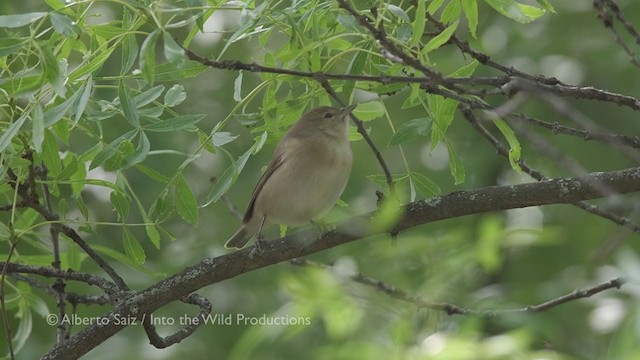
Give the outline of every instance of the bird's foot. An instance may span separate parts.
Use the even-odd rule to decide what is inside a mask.
[[[258,234],[256,238],[255,245],[253,249],[250,254],[250,258],[254,258],[254,257],[262,255],[264,252],[263,246],[265,242],[264,236],[262,234]]]

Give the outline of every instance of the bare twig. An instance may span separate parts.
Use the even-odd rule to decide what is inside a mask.
[[[473,114],[470,109],[463,108],[462,112],[465,118],[472,126],[479,133],[497,150],[499,154],[505,157],[509,158],[509,150],[483,126],[477,118]],[[626,227],[636,232],[640,233],[640,226],[634,223],[628,219],[603,210],[594,205],[588,204],[581,202],[576,202],[574,205],[586,211],[610,220],[618,225]],[[538,181],[545,181],[549,179],[539,171],[531,167],[521,159],[516,161],[523,171]]]
[[[517,312],[523,312],[536,313],[545,311],[566,303],[583,298],[589,297],[606,290],[614,288],[618,289],[627,281],[619,277],[594,286],[583,289],[577,289],[570,293],[544,302],[536,305],[529,305],[521,308],[505,309],[473,309],[459,306],[454,304],[433,302],[408,294],[407,292],[385,282],[358,273],[349,275],[349,278],[353,281],[362,284],[384,293],[391,297],[414,305],[420,308],[424,308],[442,311],[449,315],[472,315],[484,317],[494,317],[498,315],[509,314]],[[300,258],[289,261],[292,264],[298,266],[312,266],[332,271],[333,267],[328,265]]]
[[[381,153],[367,132],[362,121],[352,114],[349,115],[356,126],[358,131],[363,137],[374,154],[385,176],[390,193],[395,197],[395,185],[390,171]],[[320,81],[320,82],[325,91],[342,106],[346,106],[345,102],[341,100],[327,80]]]
[[[200,306],[200,310],[197,316],[191,319],[185,327],[179,331],[167,337],[162,337],[158,335],[154,325],[150,321],[149,317],[145,317],[143,324],[148,337],[152,345],[153,345],[157,348],[165,348],[178,343],[196,331],[198,327],[205,323],[205,319],[212,312],[212,304],[204,297],[196,293],[192,293],[182,299],[184,303]]]

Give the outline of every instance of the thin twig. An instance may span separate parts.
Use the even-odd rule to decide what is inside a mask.
[[[53,251],[53,258],[52,267],[57,270],[61,270],[60,252],[59,243],[59,225],[54,223],[50,225],[50,235]],[[59,312],[59,319],[63,319],[66,313],[65,308],[65,284],[62,278],[58,277],[52,287],[55,292],[55,296],[57,301],[57,305]],[[56,330],[58,343],[63,342],[69,335],[69,328],[60,320]],[[47,184],[43,182],[42,186],[43,196],[45,205],[49,212],[53,213],[53,209],[50,198],[50,192]],[[40,167],[40,176],[43,180],[47,180],[47,170],[44,165]]]
[[[358,131],[363,137],[374,154],[384,173],[389,190],[392,196],[395,197],[395,185],[390,171],[381,153],[367,132],[363,122],[352,113],[350,116]],[[342,106],[346,106],[345,102],[339,97],[327,80],[320,81],[320,83],[327,93],[333,98]]]
[[[393,298],[410,303],[420,308],[425,308],[442,311],[449,315],[471,315],[483,317],[496,317],[494,316],[521,312],[536,313],[545,311],[566,303],[583,298],[590,297],[596,294],[613,288],[620,289],[621,286],[626,283],[625,279],[619,277],[585,289],[577,289],[570,293],[535,305],[530,305],[518,308],[506,309],[475,309],[463,307],[454,304],[433,302],[411,295],[407,292],[380,280],[365,276],[360,273],[348,275],[352,281],[365,285],[384,293]],[[291,264],[298,266],[311,266],[333,271],[333,267],[328,265],[300,258],[290,260]]]
[[[496,149],[499,154],[505,157],[509,158],[509,150],[495,137],[487,130],[473,114],[469,108],[462,108],[461,110],[465,118],[472,126],[479,133]],[[589,204],[582,202],[577,202],[572,204],[586,211],[610,220],[618,225],[626,227],[640,234],[640,225],[635,224],[631,220],[603,210],[594,205]],[[544,181],[549,179],[539,171],[531,167],[521,159],[516,161],[523,171],[538,181]]]

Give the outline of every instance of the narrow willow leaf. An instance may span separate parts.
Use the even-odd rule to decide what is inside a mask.
[[[14,28],[23,26],[31,23],[41,18],[48,13],[45,12],[34,12],[30,13],[21,14],[13,15],[0,15],[0,27],[5,28]]]
[[[127,34],[124,39],[122,45],[122,60],[121,75],[127,74],[132,68],[138,55],[139,48],[134,34]]]
[[[347,69],[347,73],[352,74],[361,74],[365,66],[368,55],[365,51],[358,51],[349,64]],[[343,92],[351,102],[353,98],[353,92],[355,85],[355,81],[347,81],[343,88]]]
[[[120,80],[118,95],[120,102],[124,115],[127,120],[130,124],[136,128],[140,127],[139,114],[136,106],[134,102],[128,93],[128,89],[125,84],[124,80]]]
[[[179,68],[185,64],[186,58],[183,48],[178,45],[170,33],[164,31],[164,55],[166,59]]]
[[[447,42],[451,37],[454,33],[458,26],[458,22],[456,21],[438,34],[438,35],[434,37],[426,44],[422,50],[423,55],[428,53],[439,48]]]
[[[427,136],[431,130],[433,122],[431,118],[419,118],[407,121],[400,125],[397,130],[392,136],[389,141],[389,146],[400,145],[414,140],[422,136]]]
[[[160,235],[157,229],[155,224],[147,224],[149,225],[145,225],[145,230],[147,235],[154,246],[158,249],[160,249]]]
[[[134,262],[139,265],[144,264],[146,258],[145,255],[144,250],[138,241],[134,236],[127,228],[128,227],[123,227],[123,245],[125,250],[125,254]]]
[[[243,74],[242,70],[240,70],[238,75],[234,82],[234,88],[233,99],[238,102],[242,101],[241,89],[242,85]]]
[[[66,90],[64,84],[64,75],[56,58],[53,52],[50,47],[45,46],[40,48],[41,61],[43,66],[43,71],[48,81],[58,96],[64,97]]]
[[[239,158],[231,163],[231,164],[217,180],[207,197],[207,202],[201,207],[205,207],[212,203],[216,202],[226,193],[236,180],[254,149],[254,146],[248,150]],[[225,151],[225,152],[231,159],[231,155]]]
[[[513,169],[519,172],[523,172],[518,162],[521,156],[521,147],[519,142],[513,130],[501,119],[496,116],[495,115],[492,119],[494,123],[499,130],[503,135],[507,141],[510,146],[509,153],[509,160],[511,165]]]
[[[76,106],[76,110],[74,122],[74,126],[79,121],[87,105],[91,95],[93,88],[93,82],[92,77],[89,77],[79,98]]]
[[[161,96],[163,91],[164,91],[165,87],[164,85],[157,85],[135,96],[133,100],[137,108],[139,108],[149,104]]]
[[[34,148],[38,154],[42,154],[42,144],[44,140],[44,117],[42,107],[39,103],[35,108],[32,117],[32,141]]]
[[[191,224],[198,224],[198,208],[196,199],[181,173],[179,174],[175,182],[176,189],[175,196],[175,204],[177,212],[184,220]]]
[[[155,73],[156,55],[156,42],[159,35],[159,30],[157,29],[150,33],[144,41],[141,47],[140,52],[139,66],[144,78],[148,83],[152,84],[154,80]]]
[[[448,150],[449,158],[449,163],[450,171],[454,179],[454,183],[457,185],[463,183],[465,180],[465,168],[452,145],[451,145],[449,141],[445,141]]]
[[[41,156],[44,163],[48,170],[49,174],[55,177],[61,172],[62,168],[62,164],[60,160],[58,145],[54,135],[48,129],[44,129],[44,139]]]
[[[80,33],[81,31],[77,24],[65,15],[57,12],[50,12],[49,16],[55,31],[61,34],[66,37],[73,37]]]
[[[441,191],[440,187],[430,179],[424,175],[416,172],[412,172],[411,177],[417,189],[422,195],[426,197],[430,197],[440,195]]]
[[[478,37],[476,33],[478,22],[478,17],[477,0],[461,0],[462,9],[467,19],[470,32],[474,39]]]
[[[190,115],[183,115],[168,119],[155,123],[143,126],[145,130],[156,132],[166,132],[182,130],[190,127],[194,125],[204,118],[207,115],[199,114],[194,114]]]
[[[413,27],[413,34],[411,40],[409,44],[412,47],[417,45],[421,39],[423,35],[425,27],[426,19],[425,4],[426,0],[418,0],[417,4],[416,11],[415,19],[412,25]]]
[[[143,161],[147,156],[149,152],[150,148],[150,143],[145,133],[141,131],[139,134],[138,145],[135,151],[127,156],[123,161],[122,168],[125,169],[130,167]]]
[[[118,215],[119,220],[124,222],[127,218],[129,213],[130,208],[130,204],[128,198],[122,193],[113,190],[110,194],[110,199],[112,204]]]
[[[26,120],[28,115],[29,114],[25,112],[15,121],[9,126],[5,132],[0,138],[0,152],[4,151],[11,143],[13,138],[15,137]]]
[[[11,54],[19,50],[23,47],[26,42],[25,38],[2,38],[0,41],[0,58]]]

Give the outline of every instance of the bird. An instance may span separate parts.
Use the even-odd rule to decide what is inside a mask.
[[[342,108],[323,106],[312,109],[303,114],[290,128],[277,146],[269,163],[254,189],[243,218],[241,227],[226,242],[225,247],[241,249],[256,235],[256,249],[260,249],[263,238],[263,226],[270,224],[277,224],[289,226],[298,226],[324,215],[332,208],[346,187],[352,167],[353,159],[350,143],[348,137],[348,117],[357,105],[351,105]]]

